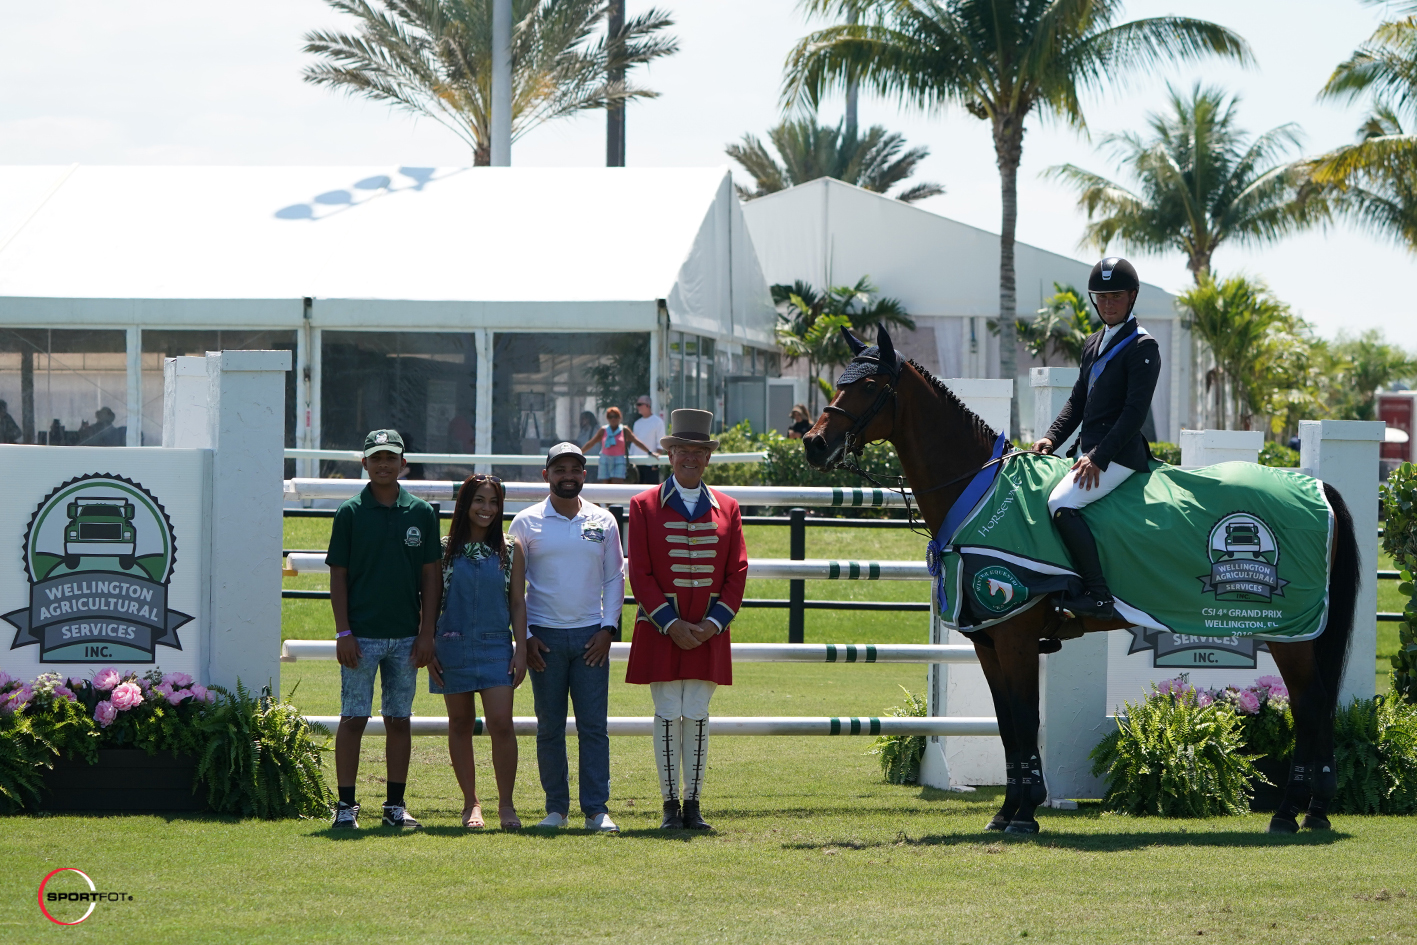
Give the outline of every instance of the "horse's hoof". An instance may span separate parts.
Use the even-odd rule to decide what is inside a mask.
[[[1040,828],[1037,820],[1015,820],[1010,822],[1004,830],[1005,833],[1019,835],[1031,835],[1039,833]]]
[[[1316,830],[1331,830],[1332,826],[1328,816],[1321,814],[1316,814],[1311,812],[1306,814],[1303,824],[1303,829]]]
[[[1298,832],[1299,827],[1296,819],[1279,814],[1275,814],[1272,818],[1267,832],[1273,834],[1294,834]]]
[[[1010,823],[1010,820],[1001,815],[995,815],[985,827],[985,831],[1005,831]]]

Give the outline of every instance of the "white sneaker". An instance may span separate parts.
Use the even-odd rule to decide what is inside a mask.
[[[552,813],[537,824],[537,827],[544,828],[563,828],[567,826],[567,820],[564,815],[556,813]]]
[[[584,829],[590,831],[612,833],[618,833],[619,828],[606,813],[601,813],[586,819]]]

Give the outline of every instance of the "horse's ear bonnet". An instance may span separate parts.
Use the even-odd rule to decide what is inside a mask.
[[[838,388],[862,379],[880,374],[888,375],[893,379],[898,377],[904,360],[895,350],[891,339],[883,323],[877,322],[877,344],[867,347],[844,327],[840,330],[854,356],[836,382]]]

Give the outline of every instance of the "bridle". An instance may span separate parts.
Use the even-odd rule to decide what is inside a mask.
[[[836,466],[857,474],[879,488],[899,493],[905,506],[910,529],[932,540],[934,535],[917,527],[917,513],[911,498],[936,492],[971,478],[993,465],[1002,463],[1010,457],[1027,453],[1042,453],[1039,449],[1016,450],[1006,447],[1004,453],[943,482],[913,493],[907,490],[908,480],[902,476],[886,477],[895,481],[893,485],[888,485],[861,467],[852,457],[861,457],[866,443],[860,440],[860,436],[882,410],[888,400],[893,401],[893,410],[898,410],[899,403],[896,389],[899,379],[899,364],[895,370],[884,369],[874,376],[888,375],[890,380],[884,383],[874,402],[858,416],[841,407],[831,404],[824,407],[824,412],[838,414],[852,422],[852,426],[843,437],[843,457]],[[853,361],[878,361],[878,359],[857,356]]]

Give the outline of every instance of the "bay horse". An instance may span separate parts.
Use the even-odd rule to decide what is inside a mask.
[[[826,471],[844,466],[869,443],[884,440],[894,445],[904,474],[931,534],[937,536],[948,512],[975,472],[988,466],[998,435],[941,382],[917,363],[898,356],[885,326],[878,325],[876,346],[868,347],[843,328],[857,378],[838,387],[830,403],[803,439],[806,459],[814,468]],[[1267,644],[1290,693],[1296,740],[1283,802],[1268,825],[1271,833],[1297,833],[1299,811],[1305,811],[1304,828],[1331,829],[1326,808],[1337,790],[1333,735],[1335,710],[1348,650],[1359,581],[1359,558],[1352,517],[1339,492],[1325,482],[1324,491],[1337,523],[1330,549],[1329,613],[1326,628],[1315,640]],[[985,829],[1024,834],[1038,833],[1035,809],[1048,798],[1039,751],[1039,654],[1059,650],[1062,639],[1126,627],[1127,623],[1078,620],[1058,611],[1052,600],[970,635],[990,690],[1005,754],[1007,775],[1003,805]]]

